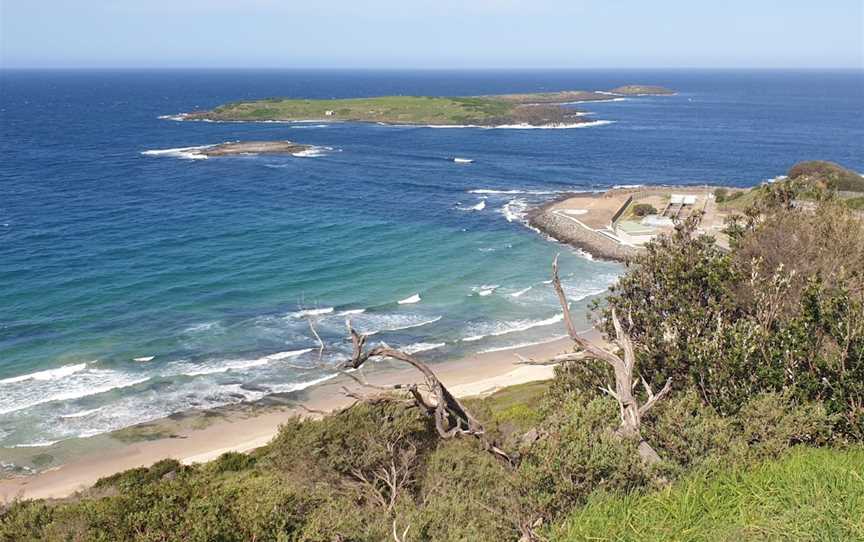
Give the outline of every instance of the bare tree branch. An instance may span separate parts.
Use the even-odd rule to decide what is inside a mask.
[[[558,256],[553,261],[551,283],[557,295],[563,312],[565,325],[569,336],[575,343],[575,347],[585,352],[587,357],[606,362],[614,371],[615,379],[615,390],[610,387],[600,387],[601,391],[613,397],[619,404],[621,423],[616,433],[619,437],[634,439],[639,443],[639,453],[643,460],[649,463],[656,463],[661,459],[641,435],[641,417],[668,394],[671,389],[671,379],[667,381],[662,390],[655,395],[647,381],[641,379],[647,395],[647,401],[640,406],[632,392],[639,383],[633,378],[636,361],[634,347],[631,339],[622,326],[614,307],[611,316],[616,335],[616,341],[623,351],[623,359],[617,355],[601,348],[577,333],[573,324],[568,301],[559,278]],[[563,356],[568,361],[574,359],[571,355]],[[629,313],[627,316],[632,326],[632,318]]]
[[[433,417],[436,429],[441,438],[448,439],[461,435],[469,435],[479,439],[486,450],[510,464],[511,460],[508,454],[499,448],[486,437],[484,427],[456,397],[448,390],[427,365],[410,354],[382,345],[366,350],[367,336],[359,333],[352,327],[350,321],[345,321],[352,341],[352,357],[346,364],[346,368],[358,369],[372,357],[385,357],[409,364],[423,375],[431,400],[425,399],[420,392],[418,386],[412,385],[407,388],[417,404]]]

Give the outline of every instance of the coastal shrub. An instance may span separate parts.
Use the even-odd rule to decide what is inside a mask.
[[[822,161],[807,161],[796,164],[789,170],[787,177],[794,181],[801,181],[812,184],[818,184],[826,188],[834,190],[864,192],[864,177],[857,173],[832,162]]]
[[[381,470],[396,469],[410,484],[413,478],[410,474],[418,468],[424,456],[437,444],[438,438],[430,418],[416,408],[408,408],[405,403],[383,399],[372,403],[363,403],[318,420],[291,419],[281,426],[279,433],[269,447],[269,452],[263,459],[267,465],[311,484],[326,482],[338,485],[348,484],[363,487],[366,498],[383,506],[389,506],[392,492],[380,475]]]
[[[54,507],[42,501],[16,501],[0,510],[0,542],[33,542],[46,540],[45,530],[52,522],[54,518]]]
[[[760,393],[790,391],[797,402],[823,401],[830,415],[839,414],[837,429],[852,440],[864,437],[864,385],[864,272],[860,263],[864,260],[864,222],[845,208],[830,201],[819,204],[815,213],[777,207],[743,230],[731,253],[718,249],[711,237],[696,234],[695,222],[685,221],[672,234],[649,244],[646,251],[610,291],[606,305],[594,304],[594,314],[609,337],[614,337],[610,315],[612,307],[618,310],[634,343],[640,372],[650,383],[672,378],[676,390],[697,389],[702,400],[724,415],[735,414],[747,400]],[[599,385],[595,369],[571,369],[591,386]]]
[[[727,200],[729,194],[729,190],[721,187],[714,190],[713,194],[717,203],[722,203]]]
[[[775,457],[794,445],[805,444],[816,446],[824,445],[830,441],[833,420],[820,402],[799,402],[788,393],[766,393],[755,397],[746,403],[732,420],[732,428],[735,438],[740,440],[741,450],[745,450],[750,460],[761,460]]]
[[[207,465],[211,469],[218,473],[226,472],[239,471],[245,470],[254,466],[256,462],[256,457],[249,454],[234,452],[226,452]]]
[[[148,467],[143,467],[135,468],[120,472],[105,478],[101,478],[94,484],[93,488],[115,487],[122,490],[133,488],[159,480],[169,473],[187,470],[190,468],[184,466],[178,461],[174,459],[165,459],[159,461]]]
[[[695,392],[691,391],[668,399],[657,405],[643,421],[642,435],[658,452],[663,460],[673,463],[673,471],[677,475],[696,468],[724,468],[728,465],[746,465],[777,457],[793,446],[803,444],[821,446],[831,442],[833,419],[820,402],[799,403],[790,393],[761,393],[747,400],[735,416],[722,416],[714,409],[703,402]]]
[[[676,394],[659,403],[643,420],[642,435],[655,449],[664,460],[672,463],[682,471],[700,464],[710,457],[725,454],[732,445],[732,421],[720,415],[710,406],[705,404],[693,390]]]
[[[319,506],[324,500],[318,492],[297,486],[280,476],[251,473],[209,485],[206,492],[190,500],[180,525],[177,540],[187,540],[191,542],[267,540],[295,540],[305,525],[309,514]]]
[[[531,511],[520,508],[526,503],[520,494],[514,473],[491,455],[478,449],[475,442],[465,439],[458,439],[443,444],[429,456],[420,485],[417,502],[419,506],[412,513],[399,515],[400,525],[411,524],[411,540],[516,540],[519,536],[518,525],[531,517]]]
[[[584,397],[574,396],[567,401],[561,401],[557,413],[547,418],[539,428],[544,437],[537,441],[519,466],[520,480],[522,491],[541,517],[551,518],[582,504],[590,493],[597,490],[628,491],[648,484],[653,477],[637,454],[635,442],[618,438],[613,432],[620,422],[617,403],[606,398],[596,398],[586,401]]]
[[[716,245],[714,238],[696,233],[696,218],[689,218],[676,226],[672,235],[662,236],[647,245],[645,253],[637,259],[610,289],[605,303],[592,302],[592,311],[601,328],[610,339],[616,337],[610,316],[613,308],[621,315],[636,349],[639,370],[649,382],[662,382],[671,377],[676,390],[686,388],[706,374],[709,368],[694,361],[694,347],[710,342],[715,338],[718,320],[736,321],[739,311],[734,286],[739,280],[739,275],[733,267],[730,255]]]
[[[633,206],[632,210],[633,214],[637,217],[644,217],[650,215],[656,215],[658,212],[656,208],[650,204],[644,203],[638,203]]]

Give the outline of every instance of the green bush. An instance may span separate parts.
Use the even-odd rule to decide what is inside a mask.
[[[519,536],[518,523],[530,520],[531,512],[521,508],[525,500],[519,493],[516,475],[490,454],[479,452],[475,442],[460,439],[442,445],[430,456],[422,479],[418,500],[423,505],[404,518],[405,523],[411,522],[412,540],[516,540]]]
[[[242,471],[253,467],[256,462],[256,458],[248,454],[235,452],[226,452],[218,457],[217,459],[208,464],[208,467],[219,473],[225,472]]]
[[[656,208],[649,204],[643,203],[638,203],[633,206],[632,211],[635,216],[640,217],[657,214],[658,212]]]
[[[545,437],[539,440],[523,459],[519,471],[523,492],[541,516],[548,518],[554,517],[584,502],[588,495],[595,490],[626,491],[647,485],[653,477],[639,457],[636,448],[636,443],[618,438],[613,432],[620,422],[617,405],[609,399],[597,398],[588,401],[577,396],[558,404],[555,414],[546,419],[540,428]]]

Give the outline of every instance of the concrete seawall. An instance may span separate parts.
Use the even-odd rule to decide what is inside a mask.
[[[597,258],[618,261],[626,261],[632,259],[641,253],[644,249],[623,245],[574,221],[555,213],[550,210],[551,205],[545,205],[533,211],[529,216],[529,224],[557,240],[583,250]]]

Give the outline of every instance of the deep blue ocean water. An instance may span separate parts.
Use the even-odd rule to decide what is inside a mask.
[[[0,78],[0,447],[43,445],[72,437],[92,435],[185,410],[258,399],[266,393],[298,389],[333,374],[331,367],[346,356],[345,317],[382,342],[419,351],[432,359],[546,340],[562,334],[559,311],[546,282],[553,254],[563,250],[565,283],[580,309],[616,279],[620,265],[594,261],[543,238],[522,223],[524,207],[569,190],[596,190],[624,184],[727,184],[747,187],[784,173],[795,161],[824,158],[864,172],[864,72],[601,71],[511,72],[186,71],[4,72]],[[629,83],[661,84],[677,90],[677,95],[578,105],[603,123],[587,128],[553,130],[445,129],[350,124],[192,123],[158,118],[236,100],[276,96],[323,98],[397,94],[462,95],[578,89],[601,90]],[[289,139],[321,148],[313,157],[255,156],[190,161],[175,154],[141,153],[238,140]],[[316,326],[327,344],[323,368],[312,350],[316,345],[303,311],[316,310]],[[475,160],[470,164],[454,164],[454,155]]]

